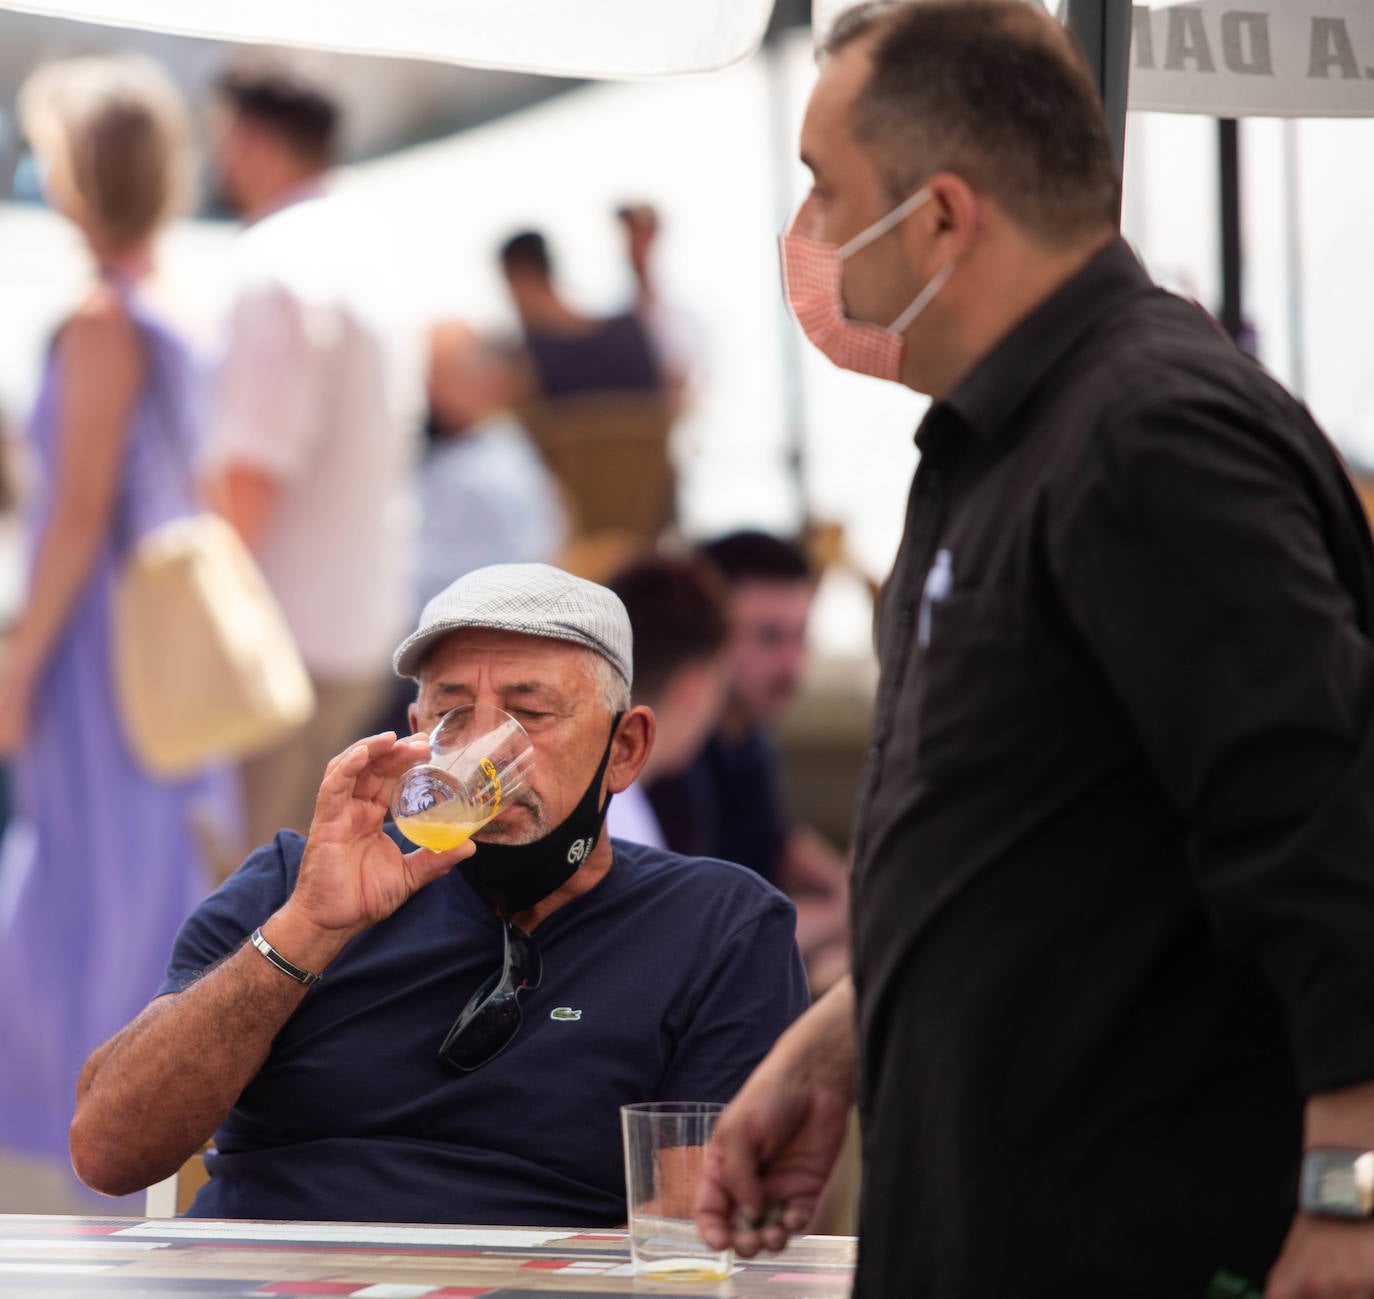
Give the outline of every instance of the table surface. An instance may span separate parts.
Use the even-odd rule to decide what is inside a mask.
[[[145,1296],[149,1299],[244,1299],[248,1297],[326,1295],[373,1299],[527,1299],[551,1293],[607,1298],[626,1294],[668,1294],[691,1299],[845,1299],[851,1288],[855,1241],[850,1237],[808,1237],[795,1242],[782,1255],[739,1263],[730,1279],[719,1283],[649,1281],[632,1276],[625,1232],[522,1228],[411,1226],[357,1223],[311,1223],[0,1215],[0,1293],[7,1299],[101,1299],[105,1296]]]

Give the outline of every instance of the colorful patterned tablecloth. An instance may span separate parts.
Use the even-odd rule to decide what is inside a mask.
[[[847,1299],[851,1285],[855,1241],[849,1237],[807,1237],[778,1256],[738,1263],[732,1277],[719,1283],[649,1281],[632,1275],[625,1233],[523,1228],[414,1226],[380,1224],[128,1219],[0,1215],[0,1295],[7,1299],[93,1299],[141,1297],[148,1299],[265,1299],[278,1296],[338,1296],[353,1299],[532,1299],[549,1293],[582,1295],[584,1299],[631,1294],[663,1294],[695,1299]]]

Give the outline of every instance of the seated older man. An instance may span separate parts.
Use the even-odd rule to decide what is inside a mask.
[[[426,752],[424,737],[371,736],[338,755],[326,770],[308,839],[286,830],[257,852],[185,923],[160,993],[138,1018],[90,1056],[82,1075],[71,1139],[74,1167],[89,1185],[112,1194],[131,1192],[169,1175],[214,1134],[209,1180],[191,1208],[196,1216],[581,1225],[610,1225],[626,1219],[617,1107],[638,1100],[728,1100],[807,1000],[789,902],[749,870],[611,840],[600,832],[610,796],[635,780],[653,745],[654,715],[630,704],[631,632],[624,608],[612,592],[543,565],[501,565],[470,573],[433,599],[395,658],[396,671],[419,681],[411,727],[427,733],[447,710],[471,703],[493,703],[521,719],[536,751],[532,781],[470,844],[442,853],[413,850],[385,820],[391,782]],[[536,943],[543,980],[517,993],[519,1012],[478,1026],[455,1067],[438,1053],[462,1007],[499,969],[509,988],[528,981]]]

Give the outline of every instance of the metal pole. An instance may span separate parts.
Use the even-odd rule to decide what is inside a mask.
[[[777,229],[782,229],[798,198],[794,182],[796,149],[797,145],[786,58],[782,46],[781,30],[773,33],[763,46],[762,56],[768,96],[771,174],[774,192],[774,212]],[[793,491],[798,517],[798,530],[806,524],[810,510],[805,473],[807,432],[806,408],[802,398],[802,364],[800,339],[779,297],[779,340],[783,387],[783,419],[785,471]]]
[[[1123,167],[1132,31],[1132,6],[1129,0],[1067,0],[1065,23],[1082,48],[1101,94],[1118,171]]]
[[[1240,196],[1240,161],[1238,123],[1233,119],[1221,119],[1218,123],[1220,225],[1222,292],[1219,319],[1223,327],[1232,338],[1240,342],[1245,325],[1243,308],[1241,207]]]
[[[1300,194],[1301,179],[1298,146],[1298,123],[1290,118],[1283,121],[1283,140],[1286,253],[1286,277],[1288,284],[1289,386],[1298,397],[1304,396],[1306,386],[1304,296]]]

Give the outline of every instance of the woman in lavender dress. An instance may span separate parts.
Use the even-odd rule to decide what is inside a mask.
[[[200,810],[217,802],[213,775],[170,784],[143,773],[127,748],[116,708],[111,667],[111,610],[115,581],[130,547],[148,528],[192,510],[193,368],[185,346],[141,305],[136,285],[149,269],[152,240],[183,192],[187,133],[184,111],[171,85],[151,66],[123,60],[81,59],[45,67],[26,85],[20,106],[53,203],[78,226],[96,261],[100,282],[56,334],[29,429],[39,478],[32,514],[29,594],[0,670],[0,751],[11,755],[16,806],[0,852],[0,1156],[44,1170],[75,1206],[81,1203],[65,1150],[81,1062],[93,1048],[139,1012],[157,987],[177,928],[208,888]]]

